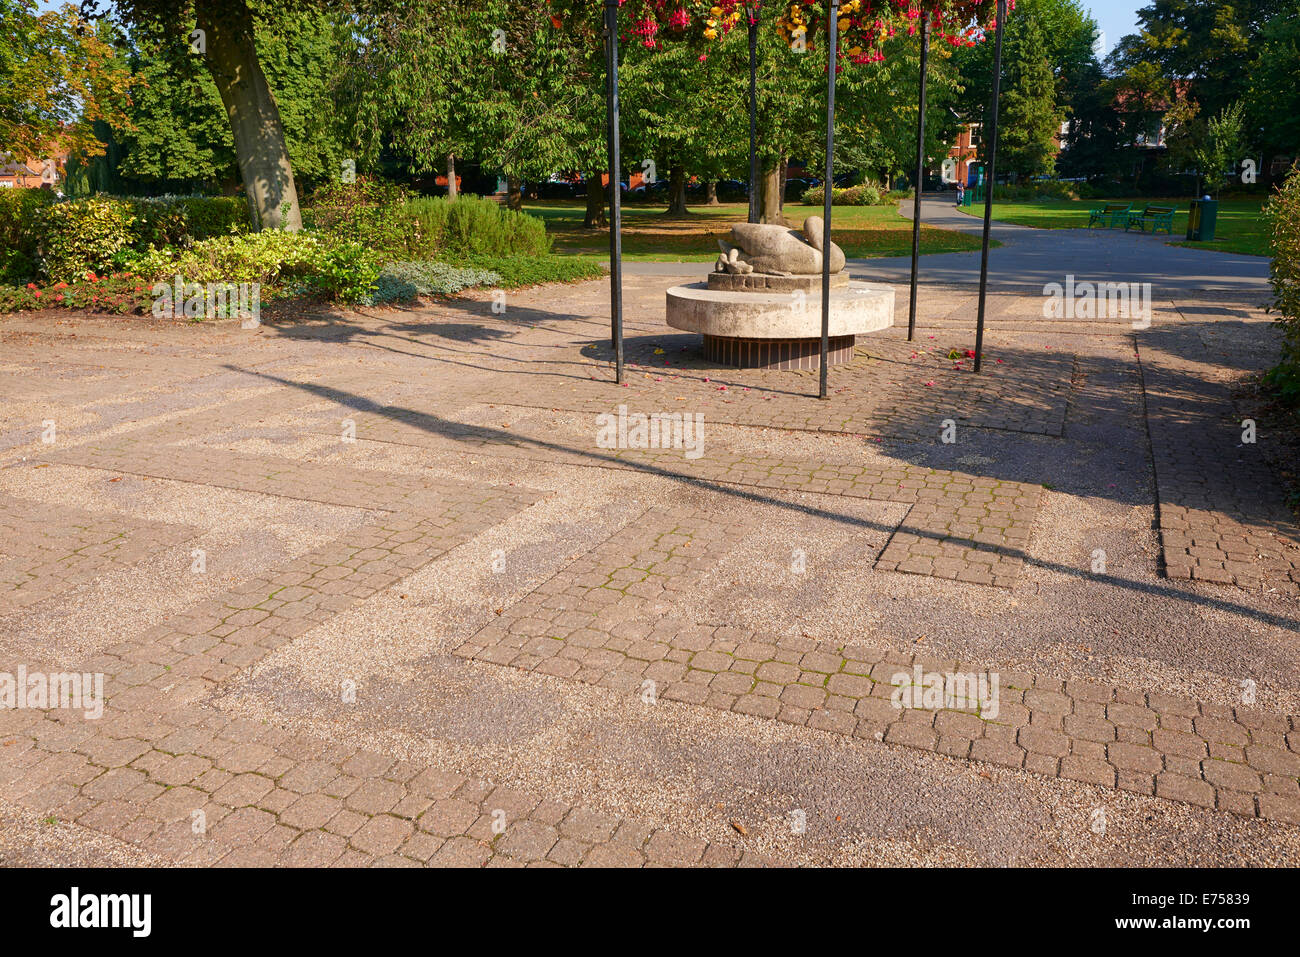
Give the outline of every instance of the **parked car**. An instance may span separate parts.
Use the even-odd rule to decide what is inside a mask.
[[[806,191],[820,184],[820,181],[815,179],[795,178],[790,178],[786,180],[784,193],[786,201],[796,201],[800,199]]]
[[[720,180],[717,185],[717,194],[720,201],[731,201],[748,198],[749,192],[748,183],[733,179]]]

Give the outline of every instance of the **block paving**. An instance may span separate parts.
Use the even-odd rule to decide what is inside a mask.
[[[506,610],[456,651],[466,657],[598,685],[629,694],[642,694],[945,754],[1261,817],[1300,823],[1300,715],[1280,715],[1098,684],[1002,672],[997,716],[973,714],[964,709],[899,708],[893,701],[895,676],[919,666],[927,673],[979,673],[987,670],[975,663],[937,660],[797,636],[765,634],[719,622],[688,621],[670,614],[675,598],[689,593],[743,532],[743,522],[720,524],[705,511],[652,510]]]
[[[655,333],[632,341],[633,379],[612,398],[606,344],[597,339],[554,359],[532,342],[534,365],[523,373],[499,356],[463,383],[400,384],[400,372],[343,372],[285,398],[285,391],[166,414],[151,423],[60,429],[70,440],[35,452],[36,463],[159,478],[367,510],[367,522],[277,567],[253,569],[245,580],[93,655],[72,669],[105,674],[105,717],[93,721],[69,710],[0,710],[0,796],[191,865],[602,866],[779,864],[735,845],[714,842],[380,753],[222,713],[204,700],[280,648],[545,498],[541,491],[231,450],[221,446],[233,434],[317,399],[334,410],[308,414],[318,436],[351,419],[359,440],[457,447],[521,460],[641,471],[758,496],[756,490],[877,500],[910,507],[873,561],[875,569],[1015,589],[1043,500],[1040,487],[954,471],[735,452],[719,444],[698,461],[670,451],[597,450],[524,429],[474,427],[420,408],[419,394],[467,402],[605,413],[620,402],[645,411],[673,411],[687,380],[709,422],[929,439],[952,409],[965,427],[1061,438],[1078,361],[1069,350],[1009,353],[1016,367],[979,378],[915,356],[916,346],[881,339],[832,373],[835,401],[820,404],[795,388],[814,379],[785,372],[718,373],[686,358],[665,374],[657,364],[676,359],[677,337]],[[736,714],[1275,821],[1300,824],[1300,717],[1091,681],[1000,671],[997,709],[894,706],[899,672],[983,673],[987,664],[933,659],[886,648],[767,632],[677,614],[687,597],[754,528],[742,502],[734,510],[652,506],[497,614],[455,651],[465,659]],[[1279,590],[1297,583],[1296,534],[1271,471],[1235,448],[1231,395],[1167,352],[1144,364],[1164,571],[1169,577]],[[39,503],[0,493],[0,612],[26,608],[192,538],[198,529]],[[201,376],[211,363],[197,359],[172,371]],[[143,372],[158,363],[135,356],[118,364]],[[917,375],[934,375],[934,391],[917,394]],[[1242,468],[1215,467],[1226,456],[1243,458]],[[23,664],[0,652],[0,671]],[[296,384],[284,370],[264,379]]]

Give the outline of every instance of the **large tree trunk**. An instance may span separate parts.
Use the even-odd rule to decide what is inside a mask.
[[[247,197],[259,228],[297,230],[301,228],[301,212],[279,108],[261,69],[253,39],[251,14],[243,0],[220,4],[204,3],[197,6],[197,27],[205,32],[206,62],[230,120],[239,170]]]
[[[780,184],[779,195],[779,207],[783,214],[784,209],[786,188],[788,176],[788,158],[784,156],[781,160],[779,170],[779,180]]]
[[[517,177],[507,176],[507,208],[518,211],[522,210],[522,181]]]
[[[586,210],[584,220],[584,227],[596,229],[607,227],[608,223],[605,213],[605,190],[601,185],[603,174],[602,170],[588,173],[587,181]]]
[[[763,223],[784,225],[784,219],[781,212],[781,196],[783,184],[781,177],[781,169],[779,164],[776,168],[764,171],[761,177],[759,185],[759,221]]]
[[[446,160],[446,172],[448,183],[448,200],[454,200],[458,198],[458,189],[456,175],[455,157],[453,153],[448,153]]]
[[[706,204],[710,206],[716,206],[720,205],[717,192],[717,181],[710,179],[706,184]]]
[[[686,185],[684,168],[680,166],[674,166],[670,168],[669,185],[669,203],[666,215],[670,217],[684,217],[689,215],[686,200]]]

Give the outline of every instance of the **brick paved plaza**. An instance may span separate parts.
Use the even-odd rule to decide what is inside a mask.
[[[1040,297],[1003,291],[991,297],[984,374],[970,372],[972,290],[925,288],[915,343],[900,328],[860,339],[855,360],[830,370],[830,401],[815,400],[816,372],[731,370],[704,363],[695,338],[664,326],[664,290],[682,278],[640,274],[626,278],[628,384],[613,384],[604,282],[518,291],[497,316],[486,293],[417,308],[270,318],[260,327],[34,315],[0,321],[0,673],[104,675],[102,711],[46,706],[0,710],[0,859],[6,863],[334,865],[1297,864],[1300,854],[1300,542],[1267,430],[1243,443],[1242,420],[1255,415],[1241,382],[1273,361],[1276,332],[1256,301],[1193,291],[1157,301],[1152,328],[1135,332],[1127,320],[1043,322]],[[600,447],[596,416],[625,411],[703,416],[701,449]],[[897,674],[996,678],[997,702],[922,699],[897,707]]]

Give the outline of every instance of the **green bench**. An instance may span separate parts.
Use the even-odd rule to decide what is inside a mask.
[[[1088,227],[1098,226],[1108,228],[1126,224],[1131,208],[1131,203],[1106,203],[1102,208],[1091,209]]]
[[[1172,233],[1172,223],[1177,207],[1154,205],[1147,205],[1141,213],[1129,213],[1125,225],[1125,232],[1134,227],[1146,232],[1149,225],[1152,234],[1162,229],[1167,233]]]

